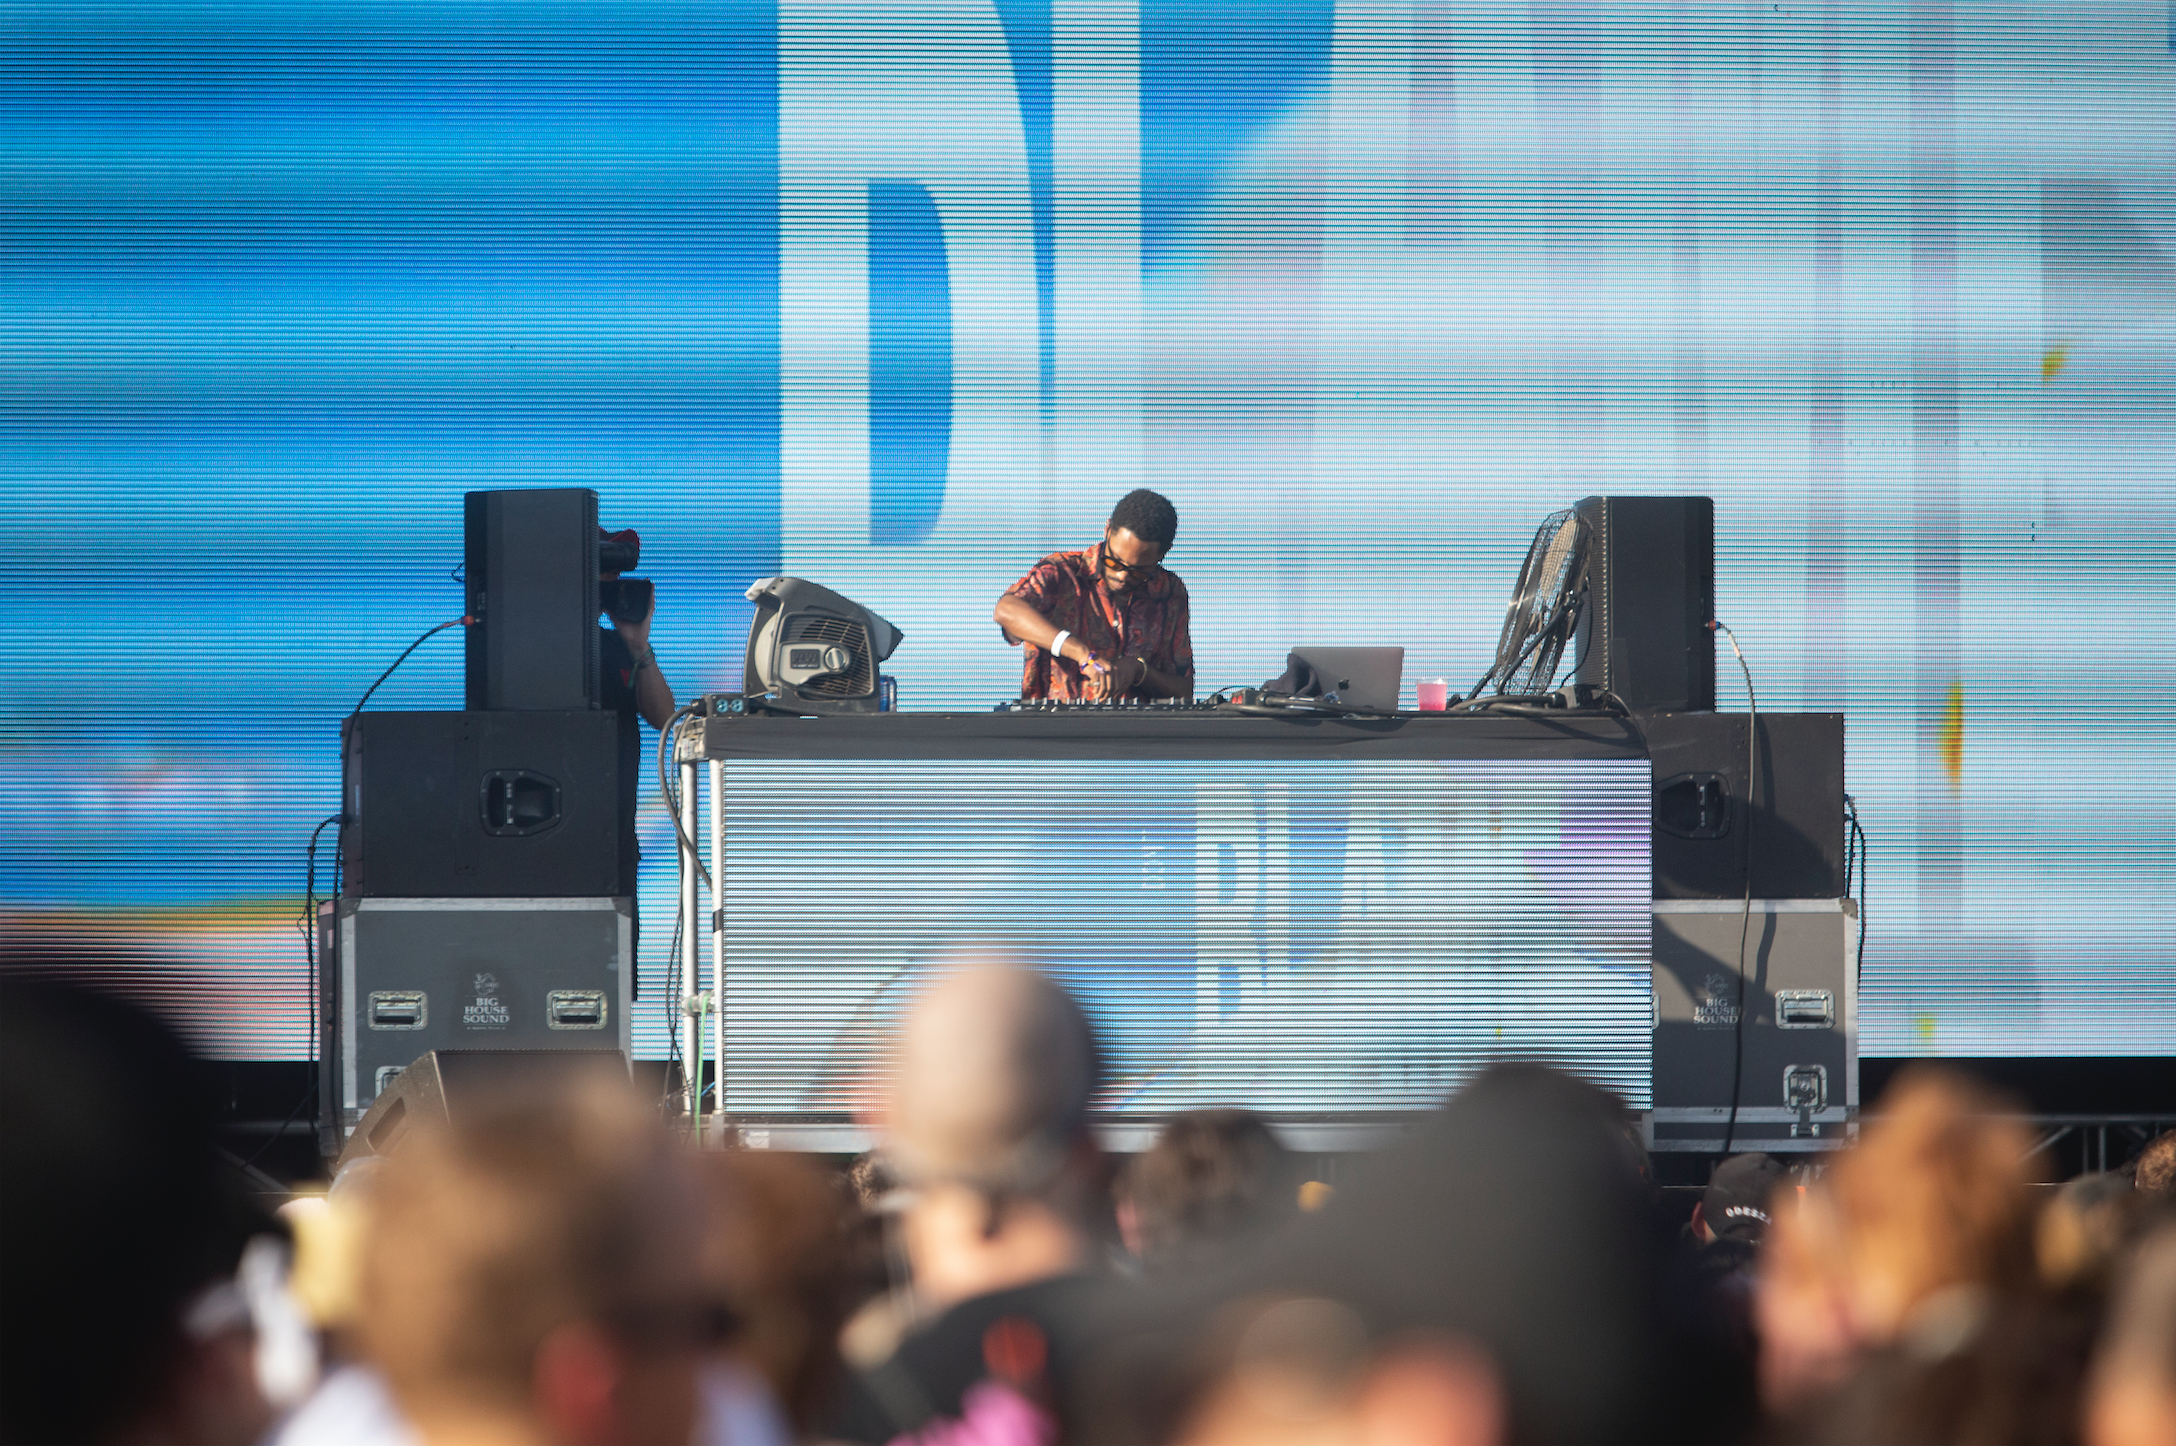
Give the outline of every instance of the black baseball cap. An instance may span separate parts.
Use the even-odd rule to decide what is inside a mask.
[[[1750,1153],[1730,1157],[1717,1168],[1702,1198],[1702,1219],[1716,1237],[1758,1243],[1769,1223],[1773,1193],[1787,1175],[1787,1168],[1766,1153]]]

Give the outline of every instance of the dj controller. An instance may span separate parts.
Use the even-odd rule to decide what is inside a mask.
[[[1227,705],[1217,701],[1166,699],[1067,700],[1018,698],[997,704],[992,711],[1003,713],[1044,713],[1073,715],[1107,713],[1114,714],[1149,714],[1208,713],[1228,710]]]

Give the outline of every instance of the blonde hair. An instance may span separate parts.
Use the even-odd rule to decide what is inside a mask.
[[[1948,1286],[1973,1285],[2005,1290],[2026,1286],[2034,1275],[2035,1200],[2027,1160],[2030,1138],[2018,1122],[2001,1117],[2006,1102],[1967,1077],[1938,1067],[1918,1066],[1904,1072],[1886,1094],[1882,1111],[1870,1121],[1857,1147],[1842,1154],[1826,1180],[1858,1324],[1876,1337],[1892,1333],[1917,1304]]]
[[[529,1400],[535,1355],[547,1336],[562,1325],[608,1312],[658,1272],[654,1264],[675,1197],[668,1142],[625,1092],[591,1087],[550,1091],[487,1106],[455,1125],[417,1129],[388,1160],[373,1203],[360,1274],[360,1334],[404,1410],[419,1418],[442,1410],[520,1410]]]
[[[2159,1196],[2176,1193],[2176,1130],[2162,1132],[2144,1147],[2135,1163],[2134,1180],[2136,1189],[2144,1195]]]
[[[761,1372],[793,1422],[806,1432],[815,1426],[839,1370],[838,1338],[857,1288],[854,1224],[839,1182],[803,1157],[763,1152],[723,1151],[706,1153],[699,1162],[712,1204],[701,1260],[705,1278],[741,1319],[734,1347]]]

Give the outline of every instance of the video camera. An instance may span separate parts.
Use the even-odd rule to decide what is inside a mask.
[[[631,529],[609,533],[600,528],[598,546],[599,598],[601,609],[616,623],[639,624],[648,618],[654,605],[654,588],[648,579],[620,576],[639,566],[641,544],[638,533]]]

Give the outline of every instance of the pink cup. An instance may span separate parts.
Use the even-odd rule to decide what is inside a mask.
[[[1448,705],[1449,687],[1447,680],[1442,678],[1418,680],[1416,686],[1417,703],[1420,711],[1445,711]]]

